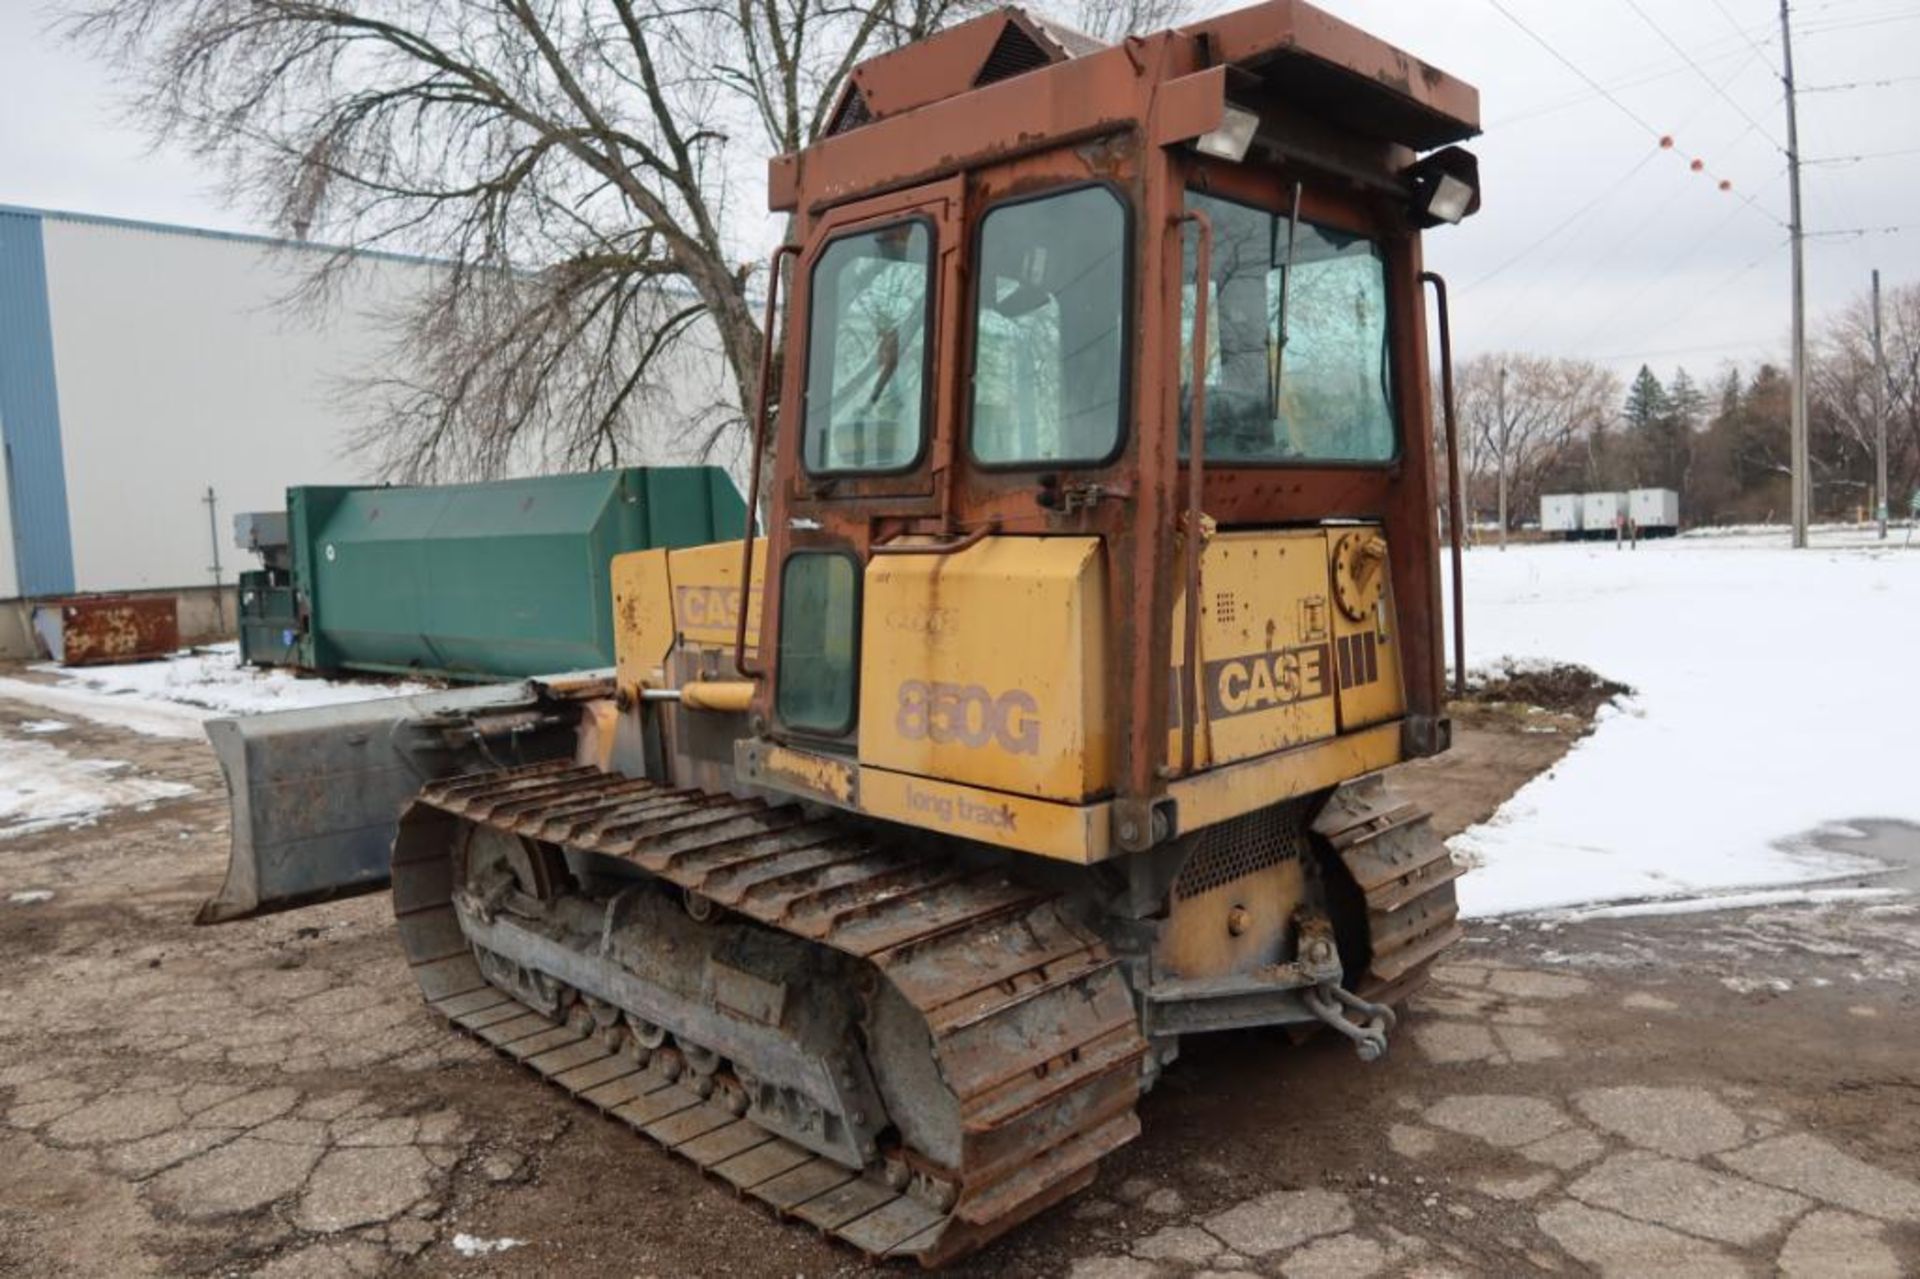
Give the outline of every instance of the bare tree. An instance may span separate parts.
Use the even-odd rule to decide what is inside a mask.
[[[409,478],[496,473],[510,464],[593,466],[631,455],[649,405],[659,408],[668,369],[704,342],[726,372],[706,413],[664,425],[683,441],[696,432],[709,444],[739,423],[755,388],[761,337],[750,299],[763,235],[736,199],[762,187],[753,163],[818,136],[851,67],[862,58],[925,35],[975,7],[979,0],[736,0],[77,0],[69,31],[127,74],[137,114],[160,140],[182,144],[220,168],[230,197],[288,236],[343,245],[309,281],[318,296],[367,249],[399,250],[443,260],[423,295],[406,306],[402,331],[407,376],[373,386],[379,417],[366,433],[390,475]]]
[[[1809,388],[1813,459],[1817,483],[1837,491],[1828,500],[1829,511],[1846,509],[1833,501],[1865,506],[1874,486],[1877,433],[1874,399],[1875,364],[1872,347],[1872,315],[1869,301],[1861,297],[1828,319],[1817,336],[1812,353]],[[1889,289],[1883,301],[1886,381],[1883,393],[1887,412],[1890,501],[1920,484],[1920,286],[1908,285]]]
[[[1507,526],[1518,522],[1517,513],[1537,508],[1542,479],[1587,432],[1611,419],[1620,398],[1620,380],[1610,371],[1589,361],[1510,353],[1481,354],[1461,366],[1456,377],[1456,394],[1463,438],[1462,471],[1471,492],[1483,498],[1488,489],[1506,491],[1506,501],[1493,500]]]
[[[1078,0],[1073,12],[1073,24],[1083,32],[1103,41],[1116,42],[1128,35],[1154,31],[1178,24],[1192,10],[1188,0]]]

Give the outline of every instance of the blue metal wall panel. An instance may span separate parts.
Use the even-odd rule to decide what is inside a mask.
[[[5,444],[5,468],[19,587],[24,596],[68,593],[74,588],[74,570],[41,218],[27,213],[0,210],[0,438]]]

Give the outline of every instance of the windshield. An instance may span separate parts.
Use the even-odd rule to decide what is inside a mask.
[[[1292,236],[1290,283],[1288,216],[1189,191],[1188,205],[1207,214],[1213,225],[1206,362],[1206,457],[1223,462],[1384,462],[1395,454],[1385,264],[1379,245],[1364,237],[1301,220]],[[1183,457],[1189,448],[1196,237],[1188,235],[1185,253],[1181,379],[1181,446]]]
[[[809,348],[805,401],[803,458],[809,472],[902,470],[912,465],[921,452],[925,402],[924,371],[931,270],[930,235],[925,223],[914,221],[834,240],[820,256],[812,272]]]

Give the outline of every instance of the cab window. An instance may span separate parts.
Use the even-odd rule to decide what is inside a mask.
[[[777,670],[776,708],[781,722],[792,728],[831,735],[848,732],[854,721],[857,650],[857,581],[853,559],[840,552],[795,552],[786,559],[782,572]]]
[[[924,221],[913,221],[833,240],[815,262],[810,281],[810,325],[804,413],[803,462],[810,473],[895,472],[912,468],[921,454],[928,397],[926,379],[932,235]]]
[[[1289,243],[1289,216],[1188,191],[1187,204],[1208,214],[1213,230],[1206,361],[1206,457],[1224,464],[1386,462],[1396,454],[1384,253],[1375,240],[1301,219]],[[1187,235],[1181,378],[1181,452],[1189,450],[1196,237]]]
[[[1115,193],[1103,187],[1082,187],[1055,195],[998,206],[984,217],[979,237],[971,405],[971,449],[976,460],[987,465],[1088,464],[1105,461],[1118,450],[1123,420],[1127,213]]]

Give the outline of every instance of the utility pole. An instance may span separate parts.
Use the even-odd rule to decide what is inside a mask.
[[[1787,150],[1790,185],[1790,220],[1792,299],[1791,473],[1792,547],[1806,548],[1811,491],[1808,442],[1804,266],[1804,233],[1801,190],[1801,161],[1797,138],[1797,107],[1792,58],[1789,0],[1779,0],[1783,47],[1783,78],[1787,119]]]
[[[217,498],[215,489],[209,485],[201,501],[208,507],[209,515],[210,541],[213,561],[210,568],[214,586],[214,599],[219,630],[224,633],[225,627],[223,572],[220,556],[220,541],[217,508]]]
[[[1889,510],[1887,449],[1886,374],[1883,341],[1880,272],[1876,268],[1872,271],[1873,345],[1874,362],[1873,381],[1873,406],[1876,428],[1876,468],[1877,528],[1880,541],[1887,539]]]
[[[1496,413],[1499,426],[1499,451],[1497,471],[1497,500],[1499,531],[1499,549],[1505,551],[1508,539],[1508,455],[1510,443],[1509,427],[1505,410],[1505,394],[1508,372],[1503,365],[1499,370],[1496,397]]]

